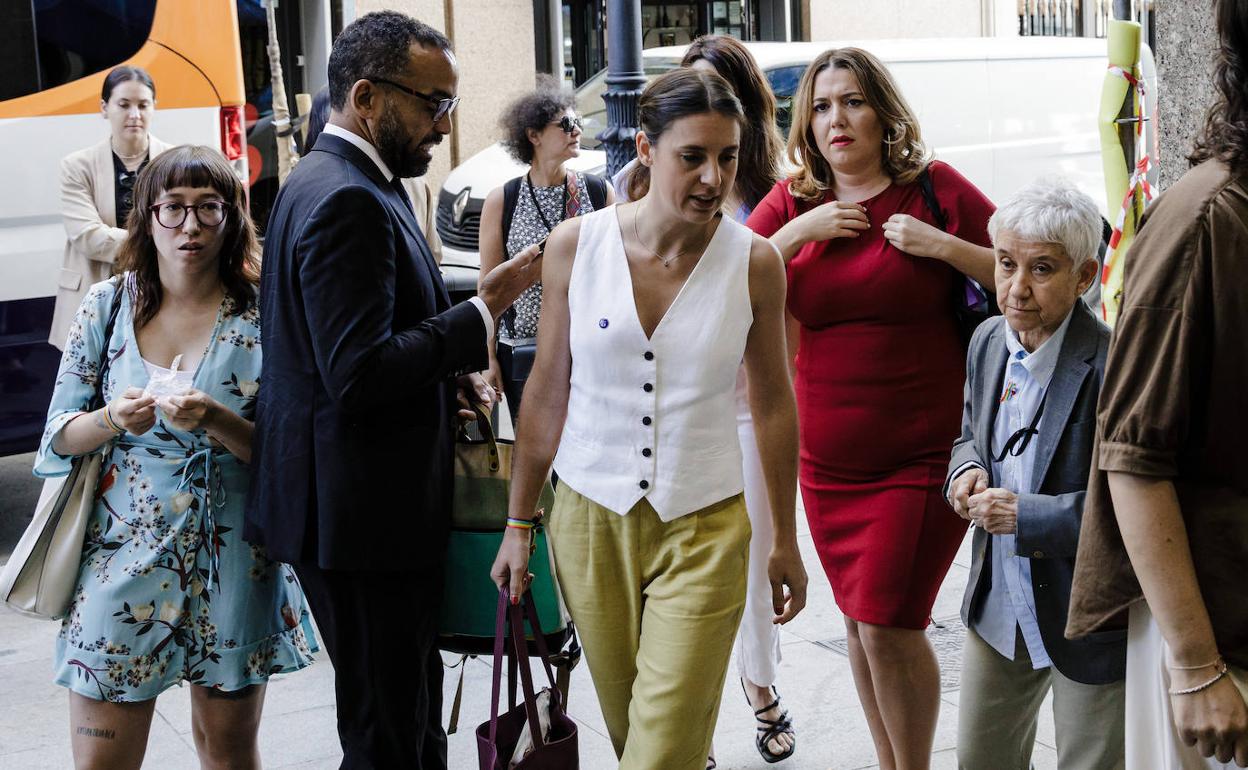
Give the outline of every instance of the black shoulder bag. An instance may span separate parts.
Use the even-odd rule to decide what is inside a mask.
[[[964,345],[968,345],[975,330],[982,322],[995,315],[1000,314],[994,294],[990,292],[968,276],[959,275],[959,280],[955,281],[953,291],[953,309],[960,337]],[[925,204],[939,228],[947,233],[948,219],[936,196],[929,171],[926,167],[918,176],[917,182]]]

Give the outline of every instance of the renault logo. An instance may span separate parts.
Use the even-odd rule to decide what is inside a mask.
[[[462,228],[471,191],[471,187],[465,187],[455,198],[452,204],[451,210],[453,223],[456,228]]]

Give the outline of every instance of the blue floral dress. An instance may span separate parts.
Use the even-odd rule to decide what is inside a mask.
[[[271,674],[297,670],[311,664],[311,632],[304,598],[291,567],[268,559],[262,548],[244,542],[241,537],[249,477],[247,467],[219,446],[213,447],[203,431],[185,432],[169,425],[158,408],[155,426],[140,437],[125,432],[107,447],[93,513],[87,527],[77,587],[56,643],[55,682],[89,698],[119,702],[145,701],[181,681],[230,691],[265,682]],[[91,402],[104,345],[104,333],[117,279],[94,285],[85,297],[69,332],[34,470],[41,478],[67,474],[72,460],[52,450],[52,437]],[[194,386],[242,416],[251,418],[262,367],[258,307],[237,314],[228,296],[219,312],[210,344],[194,377]],[[149,381],[133,331],[130,298],[125,292],[107,350],[111,363],[102,393],[109,401],[131,386],[143,388]]]

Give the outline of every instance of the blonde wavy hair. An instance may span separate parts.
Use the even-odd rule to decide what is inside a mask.
[[[818,147],[811,127],[813,112],[815,79],[828,68],[846,69],[855,76],[866,102],[876,113],[884,132],[881,159],[883,170],[896,184],[912,183],[930,161],[930,154],[922,139],[917,119],[885,65],[871,53],[859,48],[846,47],[826,51],[818,56],[805,71],[793,100],[793,122],[787,144],[787,157],[797,170],[789,178],[790,190],[795,197],[806,200],[820,200],[833,185],[833,171]]]

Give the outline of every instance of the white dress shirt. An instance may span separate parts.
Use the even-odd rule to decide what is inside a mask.
[[[364,138],[345,128],[332,124],[327,123],[322,132],[344,139],[358,148],[373,161],[388,183],[394,179],[394,174],[382,159],[373,145]],[[491,345],[493,340],[495,324],[493,317],[486,304],[476,295],[467,300],[478,309],[485,324],[487,345]]]

